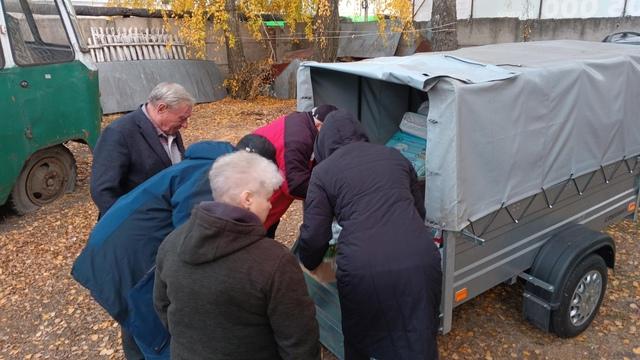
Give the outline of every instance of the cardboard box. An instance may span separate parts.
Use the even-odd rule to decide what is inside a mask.
[[[334,258],[329,261],[326,261],[330,259],[325,259],[315,270],[311,271],[307,269],[301,265],[301,267],[305,273],[309,274],[313,278],[317,281],[323,283],[331,283],[336,281],[334,267],[335,265]]]

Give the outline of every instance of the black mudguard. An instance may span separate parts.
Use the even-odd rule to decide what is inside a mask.
[[[559,307],[561,300],[561,292],[567,278],[578,263],[591,253],[597,253],[602,257],[609,268],[613,268],[615,264],[615,244],[611,237],[601,232],[595,231],[583,225],[573,224],[566,227],[551,237],[540,250],[535,259],[533,264],[528,273],[536,278],[554,286],[553,293],[529,282],[525,286],[523,310],[525,318],[544,331],[550,331],[550,320],[552,311]]]

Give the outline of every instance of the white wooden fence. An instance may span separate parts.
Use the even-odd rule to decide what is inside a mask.
[[[94,62],[128,61],[137,60],[166,59],[186,59],[186,49],[184,44],[177,36],[167,33],[162,28],[145,29],[131,28],[127,29],[123,28],[118,29],[112,28],[91,27],[91,38],[89,38],[89,45],[90,53]]]

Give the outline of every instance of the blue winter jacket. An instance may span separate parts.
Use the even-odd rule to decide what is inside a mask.
[[[72,275],[82,285],[91,291],[93,298],[134,337],[147,359],[169,359],[169,335],[154,311],[152,295],[156,252],[160,244],[169,233],[189,218],[192,208],[200,202],[212,199],[208,178],[208,171],[215,159],[234,150],[233,146],[226,142],[204,141],[190,146],[187,150],[183,161],[162,171],[146,181],[118,200],[96,224],[85,247],[74,263]]]

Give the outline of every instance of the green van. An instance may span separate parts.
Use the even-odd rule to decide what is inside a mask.
[[[27,213],[55,200],[66,192],[72,191],[75,185],[76,169],[74,157],[64,144],[70,141],[82,142],[92,148],[99,136],[101,115],[99,97],[97,68],[92,62],[72,5],[69,0],[0,0],[0,205],[10,201],[18,214]]]

